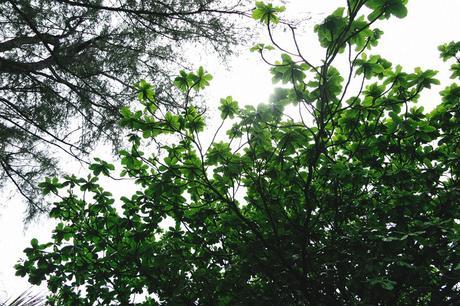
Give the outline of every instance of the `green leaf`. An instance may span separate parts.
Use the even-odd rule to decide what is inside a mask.
[[[460,41],[452,41],[450,42],[439,46],[438,49],[440,52],[440,56],[444,62],[452,58],[455,58],[456,56],[460,51]]]
[[[347,18],[343,16],[345,8],[341,7],[337,9],[323,21],[323,23],[314,27],[314,31],[318,34],[318,38],[321,46],[327,48],[331,46],[345,29],[347,25]]]
[[[239,111],[238,102],[234,100],[231,96],[228,96],[224,99],[220,99],[220,104],[219,109],[221,112],[221,118],[223,119],[228,118],[233,119],[235,115]]]
[[[35,238],[34,237],[31,241],[31,245],[34,249],[38,248],[38,240]]]
[[[165,115],[165,120],[167,124],[168,127],[174,130],[178,130],[180,127],[179,118],[177,115],[173,115],[171,112],[167,112]]]
[[[139,83],[135,84],[134,86],[138,93],[137,97],[139,101],[143,102],[147,100],[148,101],[154,101],[155,97],[155,92],[153,88],[149,83],[142,79]]]
[[[94,175],[97,176],[101,173],[105,175],[105,176],[109,176],[111,171],[115,169],[114,165],[102,160],[98,158],[95,158],[96,163],[91,164],[89,167],[90,170],[92,170]]]
[[[180,75],[176,77],[174,81],[175,86],[182,91],[185,92],[190,89],[194,82],[194,79],[196,79],[196,75],[195,77],[193,73],[188,73],[188,74],[183,70],[181,70],[179,74]]]
[[[369,14],[368,19],[373,20],[379,16],[381,16],[380,19],[386,18],[387,20],[392,15],[393,15],[399,18],[403,18],[407,16],[408,11],[407,10],[407,4],[408,0],[369,0],[364,4],[367,6],[372,10],[373,10],[371,14]]]
[[[213,79],[212,75],[207,73],[204,69],[204,68],[200,66],[196,74],[197,75],[192,75],[193,84],[192,85],[194,90],[198,91],[203,89],[209,85],[209,82]]]
[[[275,48],[271,45],[267,45],[260,43],[257,44],[250,48],[250,52],[261,52],[265,50],[270,51],[274,50]]]
[[[426,125],[427,126],[422,126],[421,129],[423,132],[427,132],[428,133],[433,132],[437,130],[436,128],[432,126]]]
[[[270,3],[266,4],[260,1],[256,1],[256,7],[253,11],[252,14],[252,18],[263,23],[267,24],[272,23],[270,24],[275,24],[279,23],[279,18],[276,14],[285,11],[285,7],[281,6],[274,6]]]
[[[55,177],[53,178],[45,178],[45,181],[38,184],[38,187],[40,187],[44,195],[51,193],[57,194],[59,189],[63,187],[62,184],[59,183],[57,178]]]

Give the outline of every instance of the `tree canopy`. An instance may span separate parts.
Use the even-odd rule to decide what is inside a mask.
[[[169,81],[172,74],[171,67],[180,67],[187,61],[180,46],[187,42],[203,42],[223,55],[231,52],[231,47],[245,37],[235,16],[243,15],[244,1],[207,0],[121,1],[84,0],[7,0],[0,3],[0,183],[10,182],[16,186],[29,203],[29,217],[46,208],[36,187],[38,181],[46,175],[52,175],[56,173],[58,163],[51,153],[56,149],[79,159],[92,149],[99,139],[111,141],[117,144],[120,139],[118,130],[119,108],[132,98],[134,81],[148,75],[154,78],[163,103],[174,108]]]
[[[182,71],[174,82],[183,93],[184,110],[162,112],[150,84],[144,83],[139,95],[138,108],[121,108],[121,124],[132,129],[130,149],[120,151],[122,174],[135,180],[138,191],[117,201],[98,181],[98,177],[109,174],[115,166],[98,159],[91,165],[92,175],[85,178],[70,176],[60,179],[49,179],[41,184],[43,191],[59,197],[50,215],[59,221],[51,242],[40,243],[35,238],[25,252],[28,258],[16,265],[17,273],[36,285],[46,280],[50,291],[49,304],[54,305],[131,305],[435,305],[456,304],[460,301],[459,206],[459,124],[460,86],[454,83],[445,87],[434,110],[427,112],[416,104],[424,90],[438,83],[435,71],[418,68],[410,72],[371,52],[383,33],[374,25],[393,16],[403,18],[407,12],[405,0],[372,1],[354,0],[335,11],[314,28],[326,55],[319,65],[310,62],[297,43],[295,28],[286,25],[293,35],[295,50],[281,50],[281,59],[272,66],[273,80],[286,84],[276,89],[269,103],[242,107],[231,96],[220,100],[221,124],[214,132],[206,131],[206,119],[194,104],[192,92],[208,85],[209,76],[204,69],[189,73]],[[265,57],[267,51],[279,48],[270,28],[280,20],[282,8],[258,2],[252,16],[266,25],[274,46],[259,44],[252,49]],[[454,61],[452,78],[458,80],[460,42],[452,42],[439,47],[443,60]],[[146,140],[156,139],[164,135],[175,140],[156,151],[145,145]],[[348,60],[347,72],[341,71],[333,65],[340,56]]]

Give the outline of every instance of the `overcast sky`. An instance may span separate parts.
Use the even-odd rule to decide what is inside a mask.
[[[410,0],[409,5],[409,15],[404,19],[393,18],[377,25],[385,33],[379,44],[371,53],[381,55],[394,64],[400,64],[407,70],[411,70],[416,67],[439,70],[439,75],[442,85],[434,87],[430,94],[424,95],[421,102],[428,108],[433,108],[439,101],[437,92],[449,83],[448,65],[440,60],[437,46],[443,43],[460,39],[458,12],[460,12],[460,0]],[[242,104],[257,104],[267,100],[273,88],[267,66],[260,60],[256,54],[246,51],[231,60],[229,70],[223,69],[218,60],[202,54],[199,60],[214,76],[206,103],[211,107],[211,112],[217,108],[219,98],[231,95]],[[36,224],[31,224],[24,233],[22,222],[24,206],[18,197],[14,197],[8,201],[5,195],[0,197],[1,202],[0,213],[0,302],[8,296],[15,296],[29,287],[26,280],[14,276],[13,266],[22,255],[22,250],[29,245],[31,238],[36,237],[42,242],[48,240],[52,229],[50,220],[43,220]],[[339,5],[343,5],[346,1],[330,0],[292,0],[287,6],[287,14],[292,17],[310,19],[305,22],[303,28],[307,33],[302,38],[303,53],[317,63],[321,55],[320,49],[313,31],[313,26]]]

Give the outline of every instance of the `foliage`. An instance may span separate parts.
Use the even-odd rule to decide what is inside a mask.
[[[0,3],[0,183],[11,182],[29,203],[29,217],[48,209],[35,185],[44,177],[54,175],[58,169],[55,151],[87,163],[87,153],[102,139],[118,145],[122,134],[117,124],[119,108],[133,98],[132,81],[147,75],[154,77],[157,88],[158,101],[168,108],[179,107],[170,96],[175,94],[169,77],[175,70],[188,64],[181,48],[186,42],[200,44],[223,55],[231,53],[235,44],[245,39],[243,28],[236,17],[244,15],[244,0],[176,0],[154,1],[129,0],[113,1],[91,0],[7,0]]]
[[[276,24],[279,22],[279,18],[276,14],[282,12],[286,9],[285,8],[281,6],[273,6],[271,3],[267,4],[261,1],[257,1],[256,3],[256,7],[253,11],[252,16],[254,19],[262,22],[266,24],[273,23],[271,24]]]
[[[131,150],[121,151],[122,174],[134,179],[138,187],[136,193],[121,198],[119,204],[98,182],[98,175],[111,171],[112,166],[99,161],[88,178],[67,177],[60,181],[50,179],[43,187],[60,197],[50,214],[59,221],[50,243],[34,241],[25,251],[27,258],[16,266],[17,274],[36,284],[46,281],[51,292],[49,302],[53,305],[127,305],[134,302],[134,295],[142,293],[146,299],[135,303],[146,305],[434,305],[458,304],[460,298],[459,209],[459,124],[460,87],[454,83],[441,91],[441,101],[432,112],[426,112],[417,102],[422,92],[437,82],[434,71],[418,69],[408,72],[377,55],[364,55],[377,41],[382,32],[371,28],[378,19],[405,15],[405,1],[355,1],[346,8],[337,10],[315,29],[321,43],[327,50],[321,65],[313,65],[297,48],[273,66],[274,81],[291,84],[276,89],[269,104],[241,107],[230,97],[222,99],[220,107],[222,123],[214,134],[203,134],[205,119],[193,104],[190,93],[199,80],[191,77],[201,74],[181,72],[176,83],[183,91],[187,107],[183,111],[162,113],[155,99],[141,95],[142,110],[122,109],[122,124],[133,129]],[[167,134],[175,140],[153,154],[143,142]],[[341,52],[350,60],[345,74],[331,65]],[[440,47],[446,59],[455,57],[458,51],[448,46]],[[367,16],[359,16],[366,2],[370,11]],[[225,137],[219,134],[222,127],[231,125]],[[350,92],[357,81],[356,92]]]

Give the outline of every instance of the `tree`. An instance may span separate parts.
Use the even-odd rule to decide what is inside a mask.
[[[41,306],[45,305],[46,299],[42,295],[35,293],[31,292],[30,289],[23,292],[17,297],[13,300],[9,300],[2,302],[0,300],[0,305],[3,306]]]
[[[377,55],[365,54],[376,44],[382,32],[372,26],[380,20],[407,15],[406,0],[368,1],[355,0],[336,10],[314,29],[327,53],[321,65],[314,65],[301,53],[298,44],[295,51],[285,51],[272,69],[274,81],[289,84],[275,90],[269,104],[241,107],[230,97],[222,99],[220,107],[222,122],[218,129],[204,140],[205,119],[194,105],[191,93],[206,86],[209,78],[204,70],[193,73],[181,72],[174,82],[184,92],[185,110],[162,113],[153,95],[140,94],[141,110],[122,108],[122,125],[132,128],[131,149],[121,151],[122,174],[135,179],[138,189],[133,195],[120,198],[119,204],[98,182],[98,176],[109,174],[113,166],[98,159],[91,167],[93,174],[86,178],[68,176],[62,180],[50,179],[41,185],[45,193],[52,193],[60,197],[50,214],[59,221],[51,242],[43,243],[33,240],[25,252],[28,258],[16,266],[18,276],[27,276],[34,285],[46,280],[50,292],[50,305],[84,304],[125,305],[132,303],[152,305],[454,305],[460,301],[459,206],[459,123],[460,87],[454,83],[441,91],[441,102],[429,114],[416,104],[423,90],[437,83],[434,71],[418,69],[408,72]],[[252,16],[266,24],[270,32],[282,8],[258,2]],[[460,42],[453,42],[439,47],[444,60],[455,59],[452,78],[458,78]],[[155,139],[161,135],[168,135],[176,140],[154,152],[143,145],[145,139]],[[345,79],[332,63],[342,55],[349,60]],[[259,44],[254,49],[264,56],[267,46]],[[358,82],[358,92],[349,93],[353,82]],[[218,132],[228,126],[226,137]],[[133,299],[140,292],[144,301]]]
[[[12,182],[29,203],[28,217],[47,209],[35,186],[45,176],[56,175],[58,162],[51,154],[55,148],[80,160],[92,149],[99,139],[111,141],[116,145],[121,134],[116,123],[119,118],[118,109],[132,98],[133,81],[149,75],[155,78],[162,101],[169,107],[179,107],[172,104],[169,80],[172,72],[170,67],[177,67],[185,62],[180,46],[187,42],[205,42],[223,55],[231,53],[233,46],[245,36],[237,31],[243,29],[232,16],[242,16],[244,7],[241,0],[230,1],[212,0],[119,1],[23,0],[6,0],[0,2],[0,183]]]

